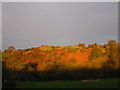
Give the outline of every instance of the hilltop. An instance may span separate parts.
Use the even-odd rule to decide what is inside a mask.
[[[118,44],[115,40],[110,40],[107,44],[101,45],[95,44],[97,43],[91,44],[90,43],[87,47],[82,43],[81,43],[75,46],[53,46],[43,45],[39,47],[35,47],[26,49],[21,49],[17,50],[12,46],[8,47],[8,49],[4,50],[2,53],[2,58],[3,66],[11,70],[15,70],[34,71],[39,71],[58,70],[75,70],[81,68],[99,68],[108,67],[116,69],[118,69],[120,64],[120,58],[118,55],[118,48],[120,48]]]

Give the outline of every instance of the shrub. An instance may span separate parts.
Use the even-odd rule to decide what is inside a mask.
[[[100,48],[95,47],[92,52],[90,56],[90,60],[98,58],[102,56],[102,52]]]

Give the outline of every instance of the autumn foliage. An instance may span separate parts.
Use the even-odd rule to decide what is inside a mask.
[[[39,47],[35,47],[26,49],[21,49],[17,50],[12,46],[2,52],[2,61],[4,66],[10,70],[15,70],[34,71],[38,71],[59,70],[74,70],[82,68],[101,68],[105,67],[117,69],[120,68],[120,57],[118,56],[119,48],[120,50],[120,46],[115,40],[111,40],[107,42],[109,43],[103,45],[91,44],[87,47],[83,44],[79,44],[75,46],[53,46],[43,45]]]

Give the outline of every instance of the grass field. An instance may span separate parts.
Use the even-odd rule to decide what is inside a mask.
[[[119,78],[113,78],[109,79],[103,79],[92,81],[48,81],[34,82],[20,82],[22,81],[17,82],[18,87],[21,88],[119,88],[118,84],[119,82]]]

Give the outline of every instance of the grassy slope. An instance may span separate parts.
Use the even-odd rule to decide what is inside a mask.
[[[86,82],[80,81],[51,81],[45,82],[47,81],[43,82],[42,81],[40,82],[20,82],[22,81],[18,82],[17,81],[17,85],[22,88],[118,88],[118,80],[120,79],[116,78],[113,78],[109,79],[104,79],[97,81],[90,81]]]

